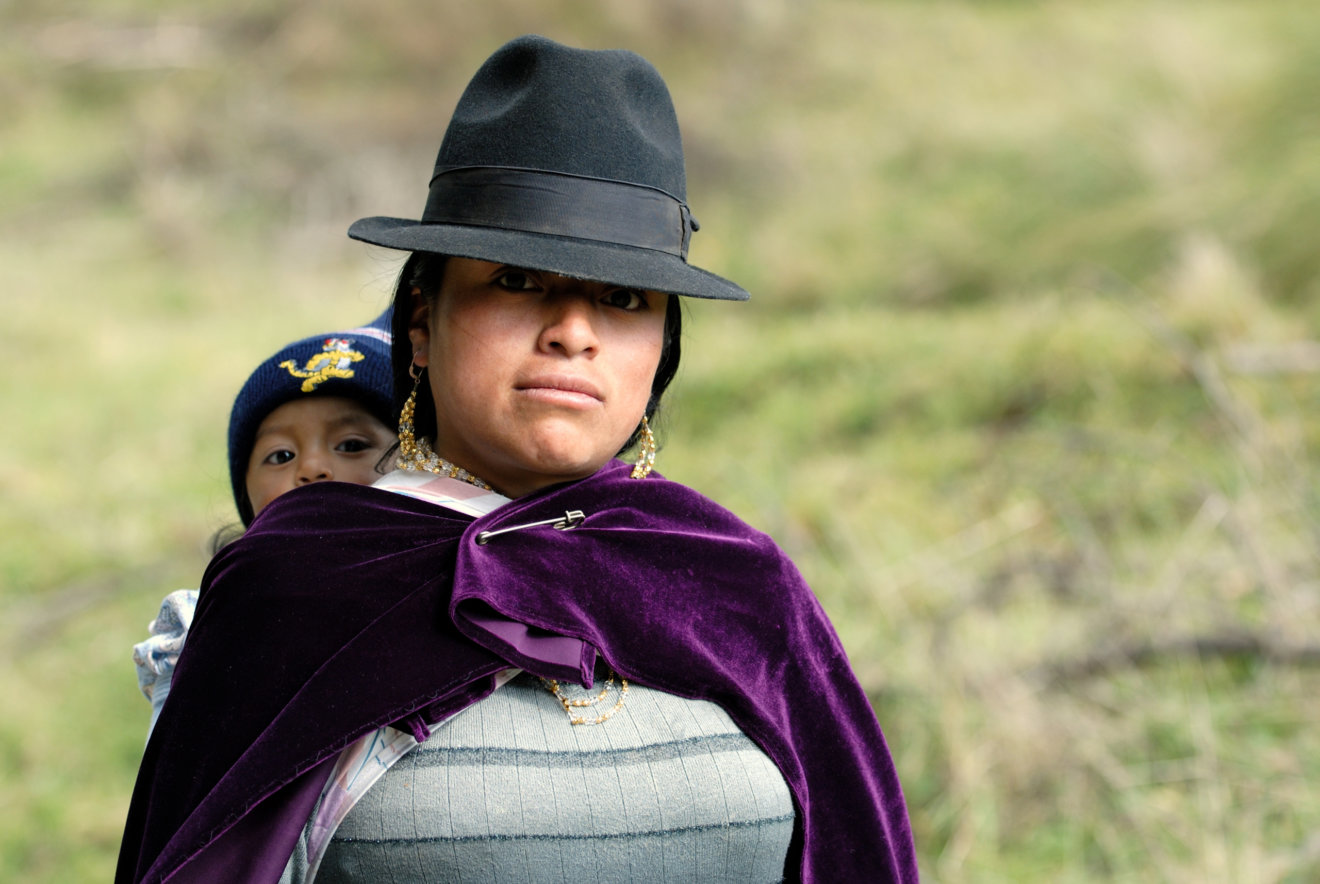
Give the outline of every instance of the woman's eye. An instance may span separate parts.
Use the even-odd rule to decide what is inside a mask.
[[[274,465],[282,465],[294,459],[295,455],[292,451],[285,449],[281,449],[272,452],[263,459],[263,463]]]
[[[496,283],[503,288],[511,290],[522,291],[536,289],[536,282],[528,273],[518,270],[505,270],[496,279]]]
[[[646,306],[647,300],[644,292],[634,289],[617,289],[609,293],[604,300],[612,306],[627,310],[637,310]]]

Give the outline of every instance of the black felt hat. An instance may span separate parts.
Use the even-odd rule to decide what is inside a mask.
[[[376,216],[359,220],[349,228],[350,237],[386,247],[493,261],[611,284],[703,298],[746,300],[749,293],[730,281],[686,263],[690,235],[698,226],[688,210],[681,138],[670,95],[657,69],[629,50],[577,50],[538,36],[523,36],[502,46],[477,71],[458,103],[441,144],[421,221]]]

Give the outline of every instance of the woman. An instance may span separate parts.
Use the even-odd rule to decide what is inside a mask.
[[[401,393],[399,469],[368,489],[331,482],[282,494],[208,568],[193,630],[139,776],[120,858],[120,880],[503,880],[724,880],[915,881],[917,873],[901,791],[874,715],[824,614],[794,567],[769,539],[697,493],[650,473],[655,450],[648,423],[679,361],[679,296],[745,300],[742,288],[685,262],[691,232],[677,122],[660,74],[636,54],[573,50],[536,36],[502,46],[473,77],[446,130],[422,220],[367,218],[349,229],[354,238],[412,252],[396,290],[394,362]],[[161,745],[194,745],[199,731],[213,734],[209,751],[165,756]],[[641,447],[634,466],[613,459],[634,442]]]

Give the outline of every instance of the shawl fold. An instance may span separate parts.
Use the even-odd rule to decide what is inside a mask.
[[[128,814],[116,881],[277,880],[340,750],[387,722],[411,730],[464,708],[494,691],[494,675],[512,664],[540,676],[589,684],[598,654],[622,676],[676,695],[715,701],[776,764],[793,794],[797,816],[785,870],[786,881],[917,881],[917,869],[906,810],[894,766],[875,716],[819,603],[788,557],[769,538],[693,490],[658,477],[630,481],[628,465],[615,461],[587,479],[542,490],[475,520],[396,493],[341,483],[317,483],[285,493],[261,512],[245,536],[217,554],[206,571],[196,615],[168,699],[146,749]],[[560,531],[549,524],[574,509],[586,516],[578,526]]]

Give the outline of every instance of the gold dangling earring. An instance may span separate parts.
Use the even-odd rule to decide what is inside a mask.
[[[398,435],[399,445],[396,469],[408,471],[427,471],[461,481],[492,492],[492,485],[436,454],[428,437],[415,438],[414,418],[417,394],[425,369],[414,362],[409,365],[409,374],[414,380],[413,388],[400,410]]]
[[[637,461],[630,475],[634,479],[645,479],[651,472],[655,461],[656,449],[655,440],[645,415],[643,415],[641,422],[640,448]]]
[[[408,372],[414,381],[413,388],[402,407],[400,412],[398,433],[399,443],[399,453],[396,467],[403,469],[417,460],[418,449],[415,437],[413,420],[417,395],[424,369],[417,367],[415,361],[409,364]]]

